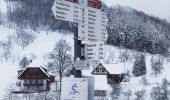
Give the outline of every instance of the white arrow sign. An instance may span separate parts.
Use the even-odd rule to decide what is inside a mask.
[[[55,0],[54,5],[53,3],[52,10],[54,15],[56,19],[68,21],[73,22],[78,22],[78,16],[79,8],[78,4],[71,2],[63,0]]]
[[[85,59],[90,60],[94,60],[103,61],[105,53],[104,45],[105,47],[104,43],[87,43],[89,44],[85,44]]]
[[[103,12],[101,12],[101,10],[88,7],[89,8],[83,8],[79,14],[80,18],[81,23],[79,23],[78,32],[78,39],[83,41],[98,42],[104,42],[104,44],[107,40],[108,36],[106,28],[107,22],[107,17],[105,13]]]
[[[78,60],[74,63],[74,67],[78,70],[86,70],[90,69],[90,62],[86,60]]]
[[[104,42],[104,44],[107,40],[108,36],[106,28],[107,22],[107,17],[105,13],[100,11],[102,10],[100,9],[96,9],[99,8],[100,8],[100,1],[96,0],[59,0],[55,0],[54,4],[53,5],[52,10],[56,19],[68,21],[78,23],[78,40],[84,41],[97,42]],[[96,8],[94,7],[98,7]],[[88,7],[89,6],[91,7]]]

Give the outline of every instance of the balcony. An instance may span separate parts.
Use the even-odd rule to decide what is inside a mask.
[[[45,84],[43,83],[23,83],[24,86],[43,86]]]

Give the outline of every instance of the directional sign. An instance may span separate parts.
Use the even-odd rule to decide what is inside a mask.
[[[105,13],[103,12],[101,12],[101,10],[88,7],[89,8],[83,8],[79,14],[79,19],[81,22],[80,24],[79,22],[78,31],[78,39],[83,41],[98,42],[104,42],[104,44],[107,40],[108,36],[106,28],[107,22],[107,17]]]
[[[90,69],[90,62],[86,60],[78,60],[74,63],[74,67],[78,70],[86,70]]]
[[[89,44],[85,44],[85,58],[88,60],[97,60],[102,61],[104,58],[105,51],[104,46],[105,46],[104,43],[87,43]]]
[[[62,78],[62,87],[61,100],[88,100],[88,80],[85,78],[75,78],[69,77],[71,78]]]
[[[54,5],[53,3],[52,10],[54,15],[56,19],[63,20],[67,21],[74,22],[78,23],[78,19],[79,7],[76,0],[75,1],[73,0],[73,2],[68,1],[70,0],[65,1],[67,0],[55,0]]]
[[[52,10],[54,14],[56,19],[68,21],[78,23],[78,40],[84,41],[97,42],[104,42],[104,44],[107,40],[108,36],[106,28],[107,22],[107,17],[105,13],[103,12],[101,12],[101,1],[99,0],[56,0],[54,4],[53,5]]]

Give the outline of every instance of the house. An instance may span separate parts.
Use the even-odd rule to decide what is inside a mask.
[[[50,89],[50,84],[55,81],[55,77],[48,74],[46,69],[42,67],[28,67],[23,70],[19,70],[18,73],[18,78],[20,81],[18,85],[20,87],[20,91],[27,92],[34,92],[45,91],[49,91]]]
[[[93,86],[94,90],[94,96],[95,100],[108,100],[108,94],[109,96],[112,90],[112,87],[111,89],[110,84],[120,84],[123,78],[124,74],[123,75],[124,71],[124,64],[121,63],[117,64],[116,63],[108,64],[98,63],[100,64],[94,65],[97,67],[90,66],[90,69],[84,70],[82,70],[82,76],[92,76],[94,79],[94,88]],[[72,67],[74,68],[70,71],[69,71],[67,76],[73,75],[74,71],[76,68]],[[91,86],[90,88],[92,88]]]
[[[110,84],[120,84],[123,79],[124,75],[123,72],[124,74],[124,64],[120,63],[121,64],[114,64],[116,63],[110,64],[105,64],[99,63],[95,69],[94,67],[94,70],[92,72],[93,75],[106,75],[107,77],[107,83]]]

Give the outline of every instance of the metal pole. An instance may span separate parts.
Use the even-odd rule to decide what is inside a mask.
[[[84,56],[80,54],[83,54],[81,53],[82,51],[80,50],[84,49],[84,45],[82,44],[81,40],[78,40],[79,36],[78,38],[78,25],[76,22],[76,25],[74,27],[74,63],[77,59],[78,58],[81,60],[83,60],[84,58]],[[74,73],[74,77],[81,77],[82,76],[81,71],[82,70],[75,70]]]

